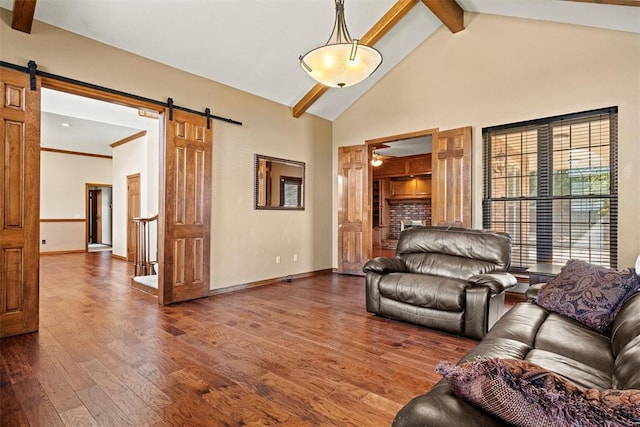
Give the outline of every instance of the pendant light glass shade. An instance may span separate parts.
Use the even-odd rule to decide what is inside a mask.
[[[353,85],[362,81],[374,72],[382,62],[382,56],[379,51],[371,47],[359,44],[357,39],[352,39],[347,29],[344,17],[344,0],[335,0],[336,6],[336,16],[333,30],[329,39],[325,45],[312,50],[300,58],[301,67],[314,79],[325,86],[334,87],[344,87]]]
[[[374,167],[378,167],[382,165],[383,163],[383,161],[378,154],[374,151],[372,154],[371,165]]]

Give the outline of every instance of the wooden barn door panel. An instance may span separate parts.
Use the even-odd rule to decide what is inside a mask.
[[[39,322],[39,215],[40,197],[39,192],[40,150],[40,79],[36,78],[36,90],[31,90],[29,75],[0,67],[0,138],[2,142],[0,153],[0,198],[2,202],[0,210],[0,337],[8,336],[37,331]]]
[[[340,273],[362,275],[362,267],[369,258],[371,245],[369,241],[369,219],[367,196],[368,181],[367,183],[368,170],[366,145],[361,146],[339,147],[338,152],[338,198],[339,202],[338,213],[338,269]]]
[[[434,138],[432,156],[432,225],[443,226],[471,227],[471,127],[466,127],[439,132]]]
[[[212,148],[213,131],[207,125],[204,117],[180,111],[173,111],[173,118],[169,121],[169,114],[165,112],[165,146],[161,154],[163,158],[164,170],[161,174],[161,195],[159,225],[161,229],[159,235],[164,237],[159,246],[159,255],[161,268],[159,276],[159,293],[160,303],[165,304],[209,296],[210,258],[211,176]]]

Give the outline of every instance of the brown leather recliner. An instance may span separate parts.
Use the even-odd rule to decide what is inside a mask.
[[[366,308],[369,312],[480,340],[504,312],[505,289],[515,286],[516,280],[514,276],[506,272],[511,262],[511,237],[505,233],[460,228],[424,227],[405,230],[400,235],[395,258],[375,258],[368,261],[363,268],[366,275]]]

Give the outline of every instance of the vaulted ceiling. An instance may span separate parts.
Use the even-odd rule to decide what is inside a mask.
[[[374,44],[384,57],[382,65],[370,78],[355,86],[339,89],[316,87],[314,81],[300,69],[298,56],[325,43],[333,26],[334,14],[334,0],[90,0],[36,0],[35,19],[142,56],[289,106],[296,115],[308,112],[332,120],[336,118],[435,31],[446,23],[454,38],[457,30],[456,10],[559,22],[640,33],[640,6],[638,0],[389,0],[345,0],[345,12],[347,24],[352,36]],[[14,28],[30,32],[33,0],[0,0],[0,7],[13,10]]]

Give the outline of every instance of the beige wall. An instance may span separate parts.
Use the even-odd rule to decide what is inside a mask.
[[[437,127],[443,130],[471,125],[473,129],[473,226],[480,228],[482,224],[481,211],[482,188],[481,133],[484,127],[612,106],[619,106],[619,267],[631,266],[640,251],[640,231],[637,214],[640,210],[640,142],[640,35],[636,34],[554,23],[488,15],[466,14],[466,30],[453,35],[443,27],[437,31],[333,123],[333,202],[337,201],[337,147],[361,144],[367,139]],[[333,265],[337,266],[336,212],[333,216]]]
[[[237,90],[37,22],[29,36],[9,28],[10,14],[3,9],[0,24],[0,52],[4,61],[25,65],[30,58],[37,62],[38,69],[151,98],[164,100],[171,96],[178,105],[201,110],[209,106],[214,114],[244,122],[243,127],[214,120],[212,225],[211,288],[218,288],[292,274],[331,268],[331,180],[326,178],[331,169],[331,122],[309,115],[297,120],[292,117],[289,108]],[[307,206],[305,211],[257,211],[253,209],[253,164],[255,152],[275,157],[295,159],[306,163]],[[281,257],[282,263],[275,264],[276,255]],[[292,262],[293,254],[298,254],[298,262]]]
[[[86,222],[83,220],[76,222],[49,222],[45,221],[40,223],[40,231],[41,239],[46,241],[46,244],[40,244],[40,250],[41,254],[67,252],[84,252],[86,249]]]
[[[103,184],[112,184],[112,159],[41,151],[41,203],[40,210],[42,219],[79,218],[86,218],[86,183]]]
[[[110,159],[41,151],[41,194],[40,215],[42,219],[86,219],[86,183],[103,184],[112,184],[112,160]],[[86,234],[86,222],[50,222],[41,224],[40,239],[46,240],[46,244],[40,244],[40,252],[49,252],[85,250]]]
[[[140,217],[150,217],[158,214],[157,197],[155,197],[156,205],[151,207],[148,203],[149,195],[158,192],[158,177],[157,172],[152,176],[149,172],[147,159],[148,145],[153,142],[149,134],[119,146],[113,149],[113,254],[122,257],[127,258],[127,218],[128,203],[127,176],[140,174]],[[156,259],[156,250],[151,251],[152,260]],[[156,141],[158,131],[156,130],[155,135]],[[156,128],[159,123],[155,122]],[[157,143],[152,144],[157,147]]]

